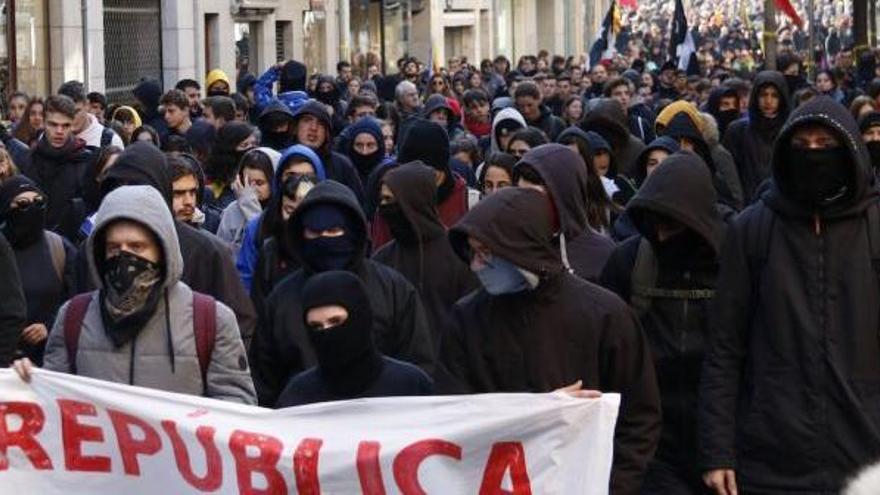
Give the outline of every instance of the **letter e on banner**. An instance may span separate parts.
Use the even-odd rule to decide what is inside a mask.
[[[453,458],[460,461],[462,453],[461,447],[448,441],[437,439],[430,439],[416,442],[404,448],[395,458],[393,462],[393,471],[396,482],[403,495],[426,495],[418,480],[418,468],[427,457],[434,455],[441,455]]]
[[[94,404],[72,400],[58,399],[57,401],[60,409],[65,466],[68,471],[111,472],[111,461],[109,457],[103,456],[86,456],[81,453],[82,443],[87,442],[104,443],[104,433],[100,427],[83,424],[78,421],[78,416],[98,416]]]
[[[493,445],[484,473],[483,481],[480,488],[479,495],[531,495],[531,487],[526,464],[525,453],[521,442],[502,442]],[[505,474],[509,469],[512,490],[503,490],[502,485]]]
[[[31,462],[36,470],[48,470],[53,468],[52,463],[46,452],[35,437],[43,428],[45,417],[41,407],[37,403],[21,402],[2,402],[0,406],[0,472],[9,468],[8,454],[9,446],[17,446]],[[8,420],[9,416],[16,416],[20,418],[21,426],[15,431],[8,431]]]

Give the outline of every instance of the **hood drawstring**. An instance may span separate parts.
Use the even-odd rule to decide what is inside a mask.
[[[164,292],[165,325],[166,331],[167,344],[172,373],[176,373],[176,368],[174,348],[171,331],[168,291],[167,287]]]
[[[560,251],[561,259],[563,266],[568,273],[574,274],[574,272],[570,265],[567,254],[567,248],[565,235],[562,231],[559,237]]]

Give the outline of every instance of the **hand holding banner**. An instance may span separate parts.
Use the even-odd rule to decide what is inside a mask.
[[[277,411],[36,370],[30,384],[23,383],[11,370],[0,370],[0,485],[5,493],[75,494],[114,493],[136,494],[233,493],[249,494],[390,493],[498,494],[607,493],[619,396],[607,393],[599,399],[576,399],[560,394],[508,394],[368,399],[319,404]]]

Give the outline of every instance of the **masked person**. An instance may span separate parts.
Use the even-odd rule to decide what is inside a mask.
[[[281,152],[288,147],[295,144],[294,123],[293,112],[281,102],[271,101],[259,115],[258,120],[258,125],[261,135],[261,144],[276,151]]]
[[[210,297],[195,293],[180,280],[183,263],[173,219],[164,199],[154,188],[147,186],[129,186],[116,189],[105,197],[98,212],[95,229],[86,243],[89,268],[99,290],[75,297],[60,309],[46,345],[44,364],[45,369],[109,381],[253,405],[256,398],[248,367],[245,351],[233,312],[226,306]],[[30,360],[19,360],[14,367],[26,381],[29,376]],[[199,322],[201,318],[214,318],[213,335]],[[210,352],[200,350],[198,343],[209,338]]]
[[[648,469],[642,493],[703,493],[703,486],[696,456],[697,395],[702,361],[708,346],[710,306],[715,293],[720,248],[723,240],[724,225],[716,209],[716,194],[708,168],[697,155],[689,152],[678,152],[664,159],[652,172],[627,208],[627,214],[633,221],[638,233],[617,247],[602,272],[601,284],[616,293],[633,308],[639,318],[651,350],[659,386],[662,408],[663,426],[658,449]]]
[[[859,121],[859,125],[862,136],[866,144],[871,160],[871,162],[875,175],[880,171],[880,112],[873,111],[864,115]]]
[[[224,71],[218,68],[216,68],[208,72],[205,79],[206,93],[207,97],[220,96],[229,96],[231,89],[230,79]]]
[[[406,163],[419,160],[435,170],[435,183],[437,187],[436,202],[441,221],[444,226],[452,226],[468,210],[468,189],[465,180],[453,172],[450,166],[450,147],[448,137],[444,129],[436,123],[419,119],[412,123],[400,146],[400,151],[397,158],[399,163]],[[371,237],[374,248],[379,248],[391,240],[390,231],[382,216],[376,216],[371,226]]]
[[[221,216],[224,209],[236,199],[232,186],[239,171],[239,164],[245,153],[252,148],[256,147],[257,141],[254,127],[244,122],[230,122],[221,127],[217,134],[217,138],[213,148],[205,163],[206,184],[207,188],[205,205],[205,209],[215,209]]]
[[[131,91],[137,102],[141,114],[140,118],[144,125],[148,125],[157,132],[160,141],[164,141],[168,134],[168,126],[159,110],[160,102],[163,93],[161,84],[158,80],[145,78]],[[133,134],[132,140],[136,139]]]
[[[331,130],[333,136],[339,135],[347,124],[345,116],[347,107],[345,102],[342,98],[339,89],[332,76],[326,75],[318,77],[317,86],[314,95],[315,99],[326,106],[330,113],[332,125]]]
[[[274,185],[275,171],[280,157],[279,153],[270,148],[261,147],[249,150],[242,156],[236,181],[232,185],[237,199],[227,207],[223,212],[217,232],[219,238],[228,242],[233,246],[233,253],[236,258],[241,247],[247,223],[261,214],[270,202],[275,189]]]
[[[58,234],[45,230],[46,198],[40,189],[27,177],[16,175],[0,183],[0,220],[3,234],[12,246],[27,307],[26,323],[20,331],[17,356],[28,358],[38,365],[42,364],[45,344],[56,313],[63,302],[73,295],[73,262],[76,252],[72,245]]]
[[[181,280],[194,290],[210,295],[233,309],[238,321],[238,326],[246,343],[250,340],[256,321],[254,309],[241,283],[235,268],[230,258],[228,246],[211,234],[196,229],[176,219],[174,224],[184,262]],[[168,211],[172,213],[173,197],[171,172],[165,155],[149,143],[134,143],[125,149],[116,162],[107,172],[101,184],[101,193],[105,196],[115,188],[125,185],[149,185],[160,191]],[[77,277],[77,292],[84,292],[94,288],[93,281],[87,276]],[[78,264],[86,263],[82,248],[78,254]]]
[[[770,165],[774,142],[783,126],[791,109],[786,82],[782,74],[775,71],[762,71],[755,78],[749,100],[748,116],[730,124],[724,135],[722,144],[733,156],[741,183],[745,206],[756,200],[759,187],[771,174]]]
[[[297,111],[308,99],[308,95],[305,91],[306,87],[307,70],[306,66],[296,60],[289,60],[268,68],[257,80],[254,85],[254,98],[257,109],[261,112],[265,111],[271,103],[279,103],[286,107],[292,113]],[[277,80],[278,84],[278,96],[273,96],[273,88]]]
[[[558,247],[563,264],[576,275],[586,280],[595,282],[615,246],[612,240],[595,232],[588,224],[586,206],[588,201],[587,182],[587,168],[579,154],[566,146],[554,143],[536,147],[525,154],[514,169],[517,186],[532,188],[545,194],[550,207],[554,232],[554,242]]]
[[[347,155],[358,172],[362,184],[367,184],[371,173],[384,161],[386,152],[380,122],[371,117],[364,117],[350,125],[345,132],[348,137],[348,144]]]
[[[380,353],[373,337],[373,317],[370,299],[362,282],[356,275],[345,271],[331,271],[312,276],[303,288],[302,299],[304,322],[309,340],[317,357],[317,365],[295,376],[287,383],[275,406],[281,408],[321,402],[370,397],[411,396],[432,395],[433,381],[419,368],[411,364],[390,358]]]
[[[726,131],[730,124],[737,120],[741,117],[739,96],[736,90],[733,88],[722,86],[711,90],[706,106],[706,111],[716,119],[719,133],[722,139],[724,138]]]
[[[771,160],[772,179],[763,195],[728,227],[710,322],[713,338],[702,371],[698,413],[700,461],[706,483],[719,494],[737,485],[740,492],[837,493],[856,471],[879,458],[880,448],[880,400],[872,384],[880,382],[880,362],[876,358],[877,329],[880,322],[877,266],[880,261],[880,210],[868,153],[852,115],[842,106],[821,95],[797,108],[780,131]]]
[[[645,339],[633,314],[617,296],[566,271],[553,240],[554,231],[547,201],[541,192],[524,188],[506,188],[479,202],[449,233],[451,245],[480,280],[482,288],[457,302],[452,313],[453,324],[444,334],[435,379],[438,393],[549,392],[581,380],[585,388],[622,394],[622,404],[615,434],[614,457],[611,479],[611,493],[638,493],[644,471],[654,452],[660,433],[660,406],[655,375]]]
[[[477,281],[466,265],[455,254],[448,241],[445,228],[440,221],[435,202],[436,187],[433,169],[420,162],[412,162],[400,166],[390,171],[384,176],[381,191],[381,200],[378,212],[388,225],[394,239],[373,255],[373,260],[391,267],[403,275],[417,290],[426,308],[435,347],[439,345],[440,336],[450,324],[451,310],[456,301],[478,287]]]
[[[291,377],[317,364],[315,350],[308,340],[303,313],[303,287],[316,274],[336,270],[344,270],[356,274],[367,288],[373,312],[374,334],[379,350],[384,354],[419,366],[427,371],[432,370],[433,356],[429,326],[418,293],[402,275],[387,267],[365,258],[367,241],[366,222],[359,204],[349,188],[328,179],[312,189],[290,218],[288,228],[297,257],[302,261],[302,267],[279,283],[266,300],[257,335],[250,350],[254,377],[261,404],[273,407],[286,383]]]

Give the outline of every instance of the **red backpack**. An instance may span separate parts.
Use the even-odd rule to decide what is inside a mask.
[[[193,291],[193,323],[197,356],[201,373],[203,386],[207,389],[207,371],[213,351],[216,334],[216,303],[214,297]],[[63,328],[70,373],[77,374],[76,359],[78,344],[84,318],[92,298],[93,293],[83,293],[73,297],[68,305],[63,324]]]

